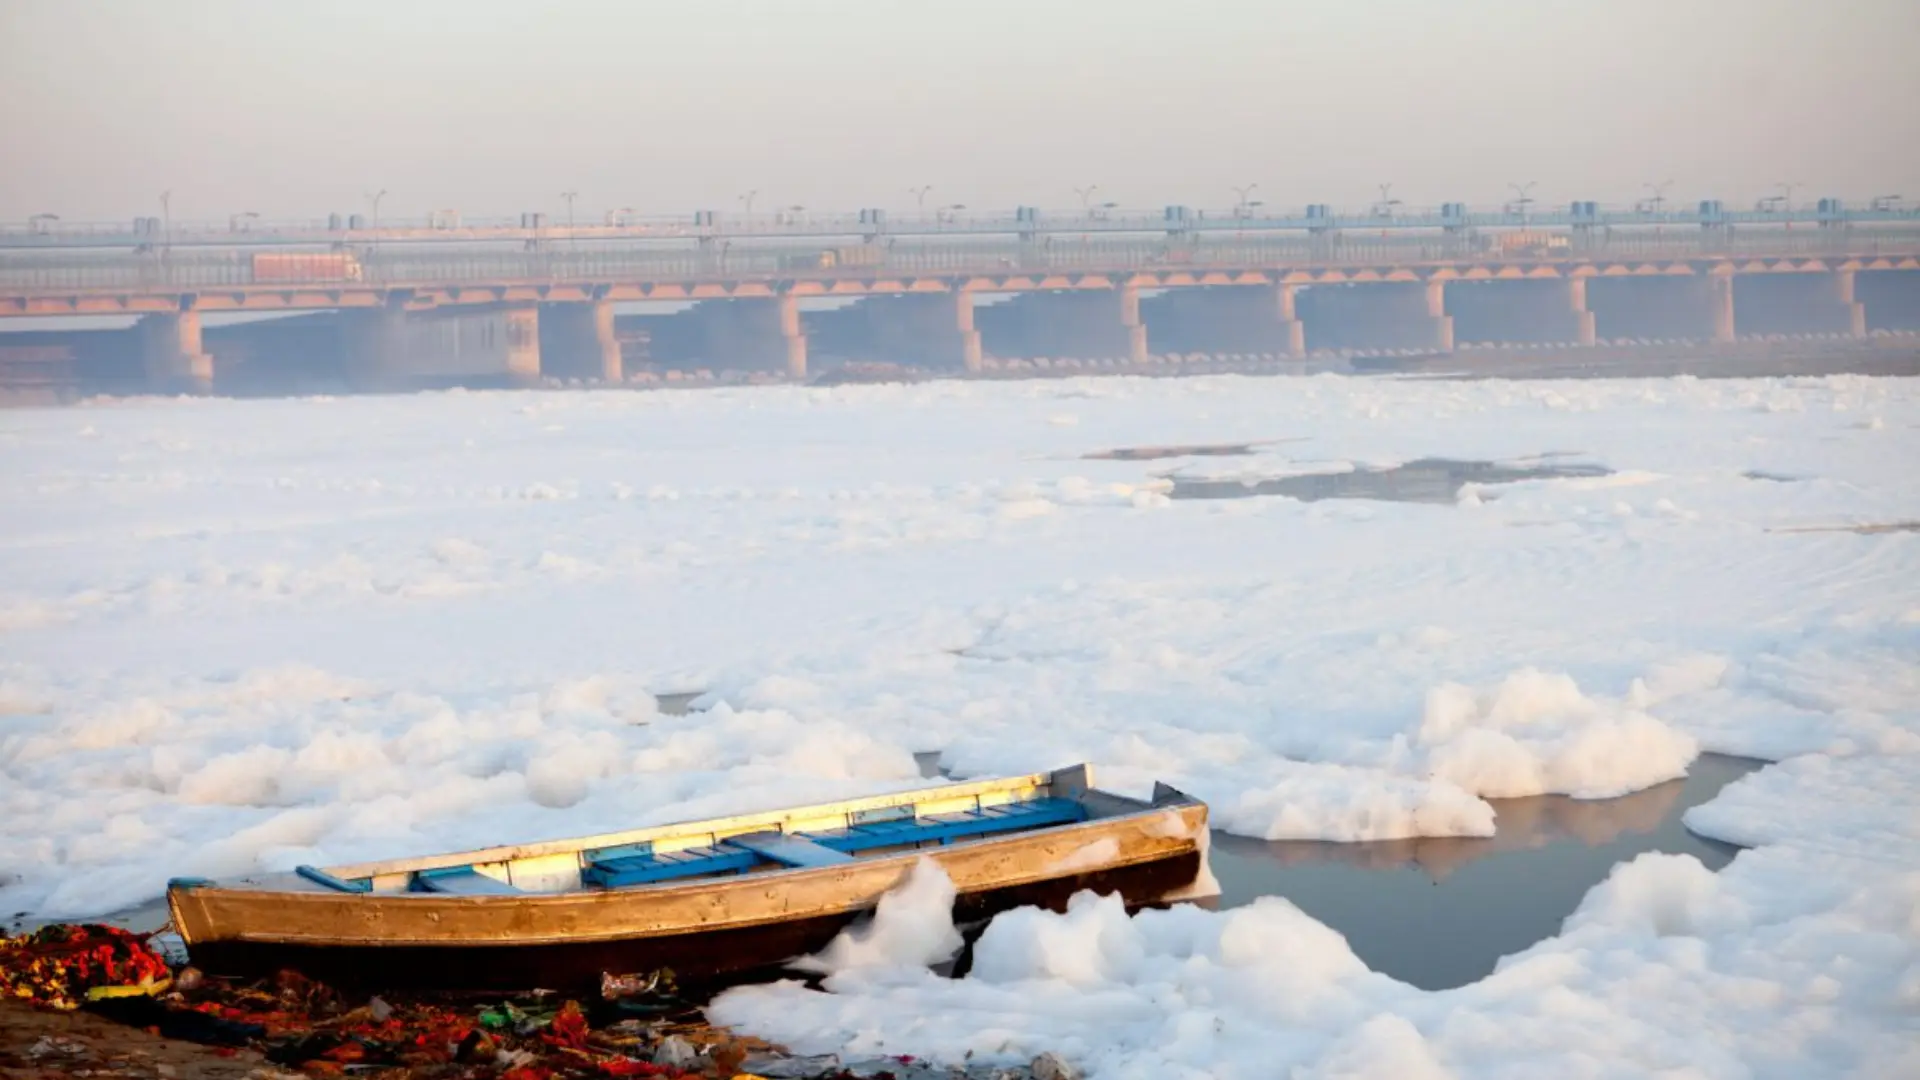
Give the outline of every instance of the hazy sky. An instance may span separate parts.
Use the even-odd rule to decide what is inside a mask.
[[[364,211],[365,193],[384,187],[383,218],[454,208],[472,216],[565,210],[559,192],[577,189],[582,220],[623,205],[654,212],[738,209],[740,193],[758,188],[757,207],[911,207],[910,186],[932,184],[928,204],[1075,206],[1074,186],[1099,185],[1099,199],[1137,207],[1231,204],[1230,185],[1256,183],[1268,204],[1366,204],[1383,181],[1410,204],[1502,201],[1512,181],[1536,181],[1541,202],[1633,200],[1647,181],[1674,179],[1673,199],[1713,194],[1745,204],[1794,180],[1798,198],[1920,192],[1920,0],[1023,0],[818,0],[578,0],[0,0],[0,219],[53,211],[69,221],[159,213],[158,192],[170,188],[175,219]]]

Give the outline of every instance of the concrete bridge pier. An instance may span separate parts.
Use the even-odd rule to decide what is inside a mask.
[[[341,333],[342,369],[349,386],[362,390],[416,389],[423,387],[463,385],[528,386],[540,379],[540,321],[538,308],[531,305],[501,308],[410,313],[395,305],[342,312]]]
[[[1717,343],[1730,343],[1737,339],[1738,324],[1736,318],[1734,279],[1733,274],[1709,274],[1707,281],[1709,300],[1711,306],[1713,323],[1712,340]]]
[[[1316,287],[1306,290],[1301,300],[1308,342],[1312,347],[1350,350],[1405,349],[1450,352],[1454,346],[1454,320],[1447,312],[1444,280],[1421,282],[1395,282]]]
[[[1454,320],[1447,312],[1445,300],[1445,281],[1432,280],[1425,283],[1424,292],[1427,316],[1432,325],[1430,330],[1432,346],[1438,352],[1453,352],[1455,345]]]
[[[1446,307],[1455,322],[1458,340],[1479,343],[1569,343],[1592,346],[1596,340],[1594,315],[1587,307],[1586,279],[1579,278],[1498,281],[1454,281],[1447,284]]]
[[[1148,354],[1148,331],[1141,315],[1141,301],[1136,287],[1124,286],[1112,289],[1066,290],[1025,293],[990,309],[991,313],[979,327],[987,351],[995,356],[1088,359],[1125,358],[1134,363],[1144,363]]]
[[[1297,314],[1297,286],[1284,284],[1276,286],[1235,285],[1176,288],[1140,302],[1144,322],[1152,327],[1153,340],[1162,351],[1241,354],[1277,354],[1295,359],[1305,356],[1305,329]]]
[[[858,305],[864,320],[864,336],[871,354],[883,360],[932,367],[951,367],[977,372],[981,367],[982,352],[980,331],[975,326],[973,294],[959,290],[947,293],[873,296]]]
[[[785,371],[791,378],[804,379],[807,372],[807,342],[795,296],[783,295],[765,298],[746,298],[704,302],[694,309],[700,321],[703,357],[718,366]]]
[[[163,393],[210,393],[213,380],[213,360],[204,345],[200,317],[196,310],[152,314],[142,317],[139,326],[141,359],[149,389]]]
[[[540,305],[538,326],[540,370],[546,375],[568,378],[587,378],[610,382],[620,381],[624,374],[620,345],[615,334],[613,305],[610,301],[598,300],[585,303],[553,303]]]

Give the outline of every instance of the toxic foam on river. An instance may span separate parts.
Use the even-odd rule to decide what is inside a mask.
[[[1759,846],[1716,876],[1651,856],[1620,869],[1554,937],[1470,988],[1424,995],[1365,971],[1331,932],[1282,904],[1126,918],[1096,905],[1007,922],[968,981],[769,1002],[751,1021],[931,1054],[1071,1050],[1106,1075],[1261,1075],[1580,1075],[1618,1058],[1627,1072],[1749,1076],[1902,1075],[1920,1003],[1910,837],[1920,748],[1920,534],[1801,530],[1920,519],[1920,394],[1910,380],[1455,382],[1214,377],[589,394],[458,394],[306,401],[154,401],[0,414],[0,913],[80,917],[152,898],[166,880],[557,836],[918,785],[917,751],[964,777],[1093,761],[1103,782],[1143,793],[1161,779],[1209,800],[1219,825],[1248,835],[1340,839],[1486,832],[1486,797],[1542,790],[1596,798],[1677,776],[1701,749],[1798,760],[1743,780],[1689,816],[1696,828]],[[1487,484],[1450,503],[1165,499],[1153,479],[1183,461],[1084,460],[1101,447],[1258,443],[1295,462],[1510,461],[1573,453],[1616,474]],[[707,712],[659,716],[650,695],[699,687]]]

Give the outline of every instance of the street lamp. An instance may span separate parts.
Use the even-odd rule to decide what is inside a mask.
[[[377,232],[379,228],[379,209],[381,200],[388,193],[386,189],[382,189],[376,192],[369,193],[365,196],[369,202],[371,207],[372,229]]]
[[[1380,200],[1375,204],[1373,212],[1376,217],[1391,219],[1396,206],[1401,205],[1401,201],[1391,197],[1392,182],[1377,185],[1380,195]]]
[[[1795,188],[1804,186],[1804,182],[1777,182],[1777,186],[1782,189],[1782,209],[1789,212],[1792,210],[1792,193]]]
[[[739,201],[743,204],[745,216],[750,218],[752,214],[753,203],[759,193],[758,189],[753,189],[739,196]]]
[[[1246,211],[1249,205],[1248,195],[1258,187],[1258,183],[1251,183],[1244,186],[1236,186],[1230,185],[1230,189],[1234,191],[1237,197],[1236,206],[1236,215],[1242,217],[1247,216]]]
[[[1083,210],[1089,217],[1091,216],[1090,201],[1092,196],[1098,189],[1098,185],[1094,184],[1084,188],[1076,187],[1072,189],[1082,202]]]
[[[1533,200],[1530,195],[1530,191],[1537,185],[1537,181],[1530,181],[1523,184],[1515,183],[1510,183],[1509,187],[1516,193],[1516,198],[1511,205],[1521,217],[1524,223],[1528,209]]]
[[[170,189],[160,193],[160,200],[163,212],[163,236],[161,252],[161,258],[163,263],[170,257],[170,238],[171,228],[170,205],[171,193]]]
[[[569,248],[577,248],[577,236],[575,232],[575,219],[574,208],[578,193],[575,189],[560,193],[560,197],[565,200],[568,208],[568,230]]]
[[[59,215],[51,213],[40,213],[32,216],[29,220],[29,226],[32,233],[43,234],[50,232],[52,223],[56,223],[60,220]]]
[[[1653,213],[1657,214],[1661,212],[1665,199],[1664,192],[1672,185],[1673,180],[1669,179],[1656,184],[1649,182],[1642,185],[1652,193],[1646,203]]]
[[[907,189],[909,194],[913,194],[916,198],[916,207],[918,212],[924,212],[924,200],[926,196],[932,189],[932,185],[924,185],[919,187]]]

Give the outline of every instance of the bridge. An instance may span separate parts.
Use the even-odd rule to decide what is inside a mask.
[[[446,212],[423,221],[371,223],[359,217],[270,223],[244,215],[216,225],[137,219],[129,223],[70,225],[48,217],[0,228],[0,319],[87,315],[140,316],[135,329],[0,337],[0,366],[21,347],[139,373],[154,388],[207,389],[221,353],[297,353],[366,387],[473,378],[524,382],[548,373],[618,380],[632,368],[621,338],[645,337],[647,363],[729,364],[806,378],[810,349],[974,372],[1006,356],[1117,358],[1134,364],[1172,350],[1298,358],[1312,349],[1452,350],[1457,342],[1596,343],[1647,338],[1729,341],[1748,335],[1920,329],[1920,211],[1882,200],[1861,209],[1828,198],[1798,209],[1776,200],[1742,211],[1708,199],[1682,211],[1576,202],[1561,210],[1377,207],[1355,214],[1318,204],[1288,215],[1249,205],[1216,212],[1173,206],[1147,216],[1099,206],[1066,212],[965,213],[725,216],[644,219],[617,213],[590,225],[551,225],[543,215],[473,223]],[[327,312],[217,331],[202,328],[203,314]],[[617,317],[615,305],[667,301],[693,306],[669,315]]]

